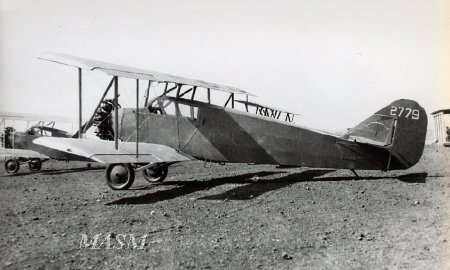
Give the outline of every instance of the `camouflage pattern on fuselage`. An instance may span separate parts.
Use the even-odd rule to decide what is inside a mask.
[[[385,147],[352,141],[345,138],[301,127],[290,123],[278,121],[267,117],[195,101],[183,99],[172,99],[176,106],[183,104],[195,108],[197,115],[183,116],[178,109],[176,115],[151,113],[145,108],[139,110],[139,141],[166,145],[202,160],[226,162],[272,164],[289,165],[310,167],[385,170],[404,169],[414,164],[402,162],[396,156],[391,154]],[[124,141],[136,141],[136,132],[135,109],[124,109],[121,118],[120,138]],[[393,132],[387,132],[386,136],[391,136],[394,140]]]

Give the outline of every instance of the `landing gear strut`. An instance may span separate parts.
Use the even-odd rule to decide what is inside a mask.
[[[354,169],[350,169],[354,175],[358,178],[359,178],[359,176]]]

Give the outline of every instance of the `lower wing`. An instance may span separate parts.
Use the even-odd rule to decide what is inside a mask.
[[[49,159],[49,157],[45,155],[39,153],[35,151],[22,149],[13,149],[0,147],[0,159],[15,158],[13,157],[22,158],[30,158]]]
[[[165,145],[146,143],[138,143],[139,155],[136,155],[136,142],[121,142],[119,145],[119,149],[115,149],[115,145],[113,141],[109,141],[89,139],[60,138],[50,137],[41,137],[33,140],[33,143],[39,145],[52,149],[91,159],[91,160],[102,163],[146,163],[173,162],[191,160],[191,158],[178,152],[174,149]]]

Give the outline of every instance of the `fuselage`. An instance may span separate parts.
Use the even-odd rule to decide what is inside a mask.
[[[139,141],[166,145],[199,159],[211,161],[245,163],[272,164],[312,167],[385,170],[387,166],[388,154],[384,149],[373,146],[359,144],[334,135],[316,131],[295,125],[259,115],[196,101],[178,98],[172,100],[176,108],[175,114],[162,114],[145,108],[139,109]],[[136,141],[136,120],[135,109],[124,109],[121,117],[120,140],[125,141]],[[187,114],[182,114],[181,106],[187,107]]]

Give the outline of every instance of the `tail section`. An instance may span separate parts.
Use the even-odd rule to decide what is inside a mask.
[[[343,137],[350,140],[383,148],[389,153],[387,163],[386,170],[405,169],[410,167],[417,163],[422,155],[424,147],[428,120],[426,112],[418,103],[412,100],[400,99],[383,108],[367,119],[355,127],[349,130]]]

